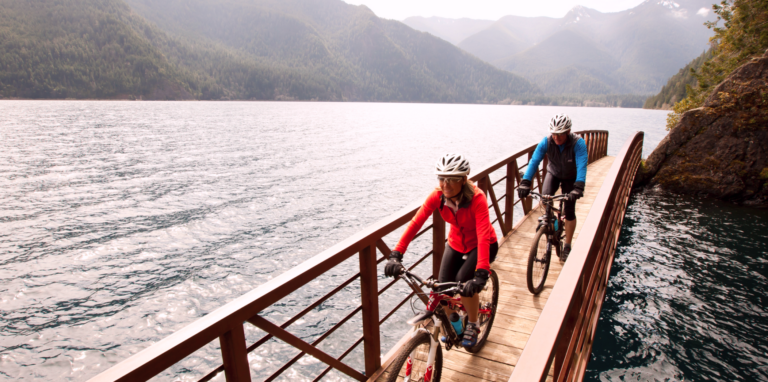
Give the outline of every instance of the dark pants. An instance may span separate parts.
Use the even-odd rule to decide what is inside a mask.
[[[445,249],[441,263],[440,270],[438,278],[438,282],[446,282],[457,281],[466,282],[473,278],[477,263],[477,247],[466,254],[467,256],[466,260],[463,259],[465,253],[459,252],[447,245]],[[498,251],[498,242],[490,244],[489,259],[489,264],[494,261]]]
[[[562,186],[562,193],[565,194],[571,192],[574,187],[575,179],[569,180],[561,179],[554,176],[550,173],[547,173],[543,184],[543,195],[554,195],[558,188]],[[572,221],[576,219],[575,210],[575,200],[571,201],[565,201],[564,212],[567,221]]]

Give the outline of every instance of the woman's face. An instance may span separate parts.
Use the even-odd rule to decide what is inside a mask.
[[[442,176],[438,176],[439,186],[443,194],[446,198],[450,198],[458,196],[463,186],[466,182],[466,177],[458,177]]]

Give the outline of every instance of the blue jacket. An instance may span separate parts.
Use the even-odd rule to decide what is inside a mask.
[[[584,139],[579,137],[574,146],[574,151],[576,163],[576,182],[585,182],[586,178],[588,159],[588,151]],[[538,166],[545,156],[548,150],[548,144],[549,136],[545,136],[538,145],[533,154],[523,178],[530,181],[538,169]],[[560,152],[564,151],[566,144],[561,145],[557,145]]]

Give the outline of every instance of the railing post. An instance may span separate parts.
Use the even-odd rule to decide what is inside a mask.
[[[490,176],[489,174],[483,178],[486,194],[489,201],[490,201],[493,208],[501,231],[503,236],[506,236],[508,232],[505,221],[500,208]]]
[[[361,293],[362,319],[364,342],[365,372],[368,376],[373,375],[376,370],[381,366],[381,358],[379,320],[378,288],[377,281],[377,273],[376,250],[375,243],[369,245],[359,252],[360,262],[360,275]]]
[[[516,160],[512,160],[514,161],[508,164],[507,163],[506,186],[505,209],[505,217],[506,231],[510,232],[513,226],[514,204],[513,206],[514,198],[516,176],[518,172]]]
[[[490,184],[490,180],[488,176],[486,176],[477,181],[477,185],[483,192],[485,195],[487,199],[488,196],[488,189]]]
[[[599,150],[599,134],[597,133],[593,133],[591,134],[593,138],[592,140],[593,142],[592,146],[593,158],[592,162],[596,161],[599,157],[598,148]]]
[[[523,203],[523,208],[525,216],[526,215],[531,211],[532,207],[532,199],[531,197],[527,197],[522,203]],[[528,156],[528,166],[531,166],[530,162],[532,158],[532,152],[529,152],[527,156]],[[533,184],[531,184],[531,189],[533,189]]]
[[[433,213],[433,229],[432,227],[433,235],[433,275],[436,279],[438,277],[443,254],[445,250],[446,231],[445,222],[437,209]]]
[[[247,357],[247,346],[242,323],[235,323],[233,327],[223,335],[219,337],[226,380],[228,382],[251,382],[250,369]]]

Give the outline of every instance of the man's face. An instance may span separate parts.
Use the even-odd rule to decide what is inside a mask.
[[[567,133],[563,133],[561,134],[552,134],[552,136],[554,140],[557,145],[561,145],[565,143],[567,138]]]

